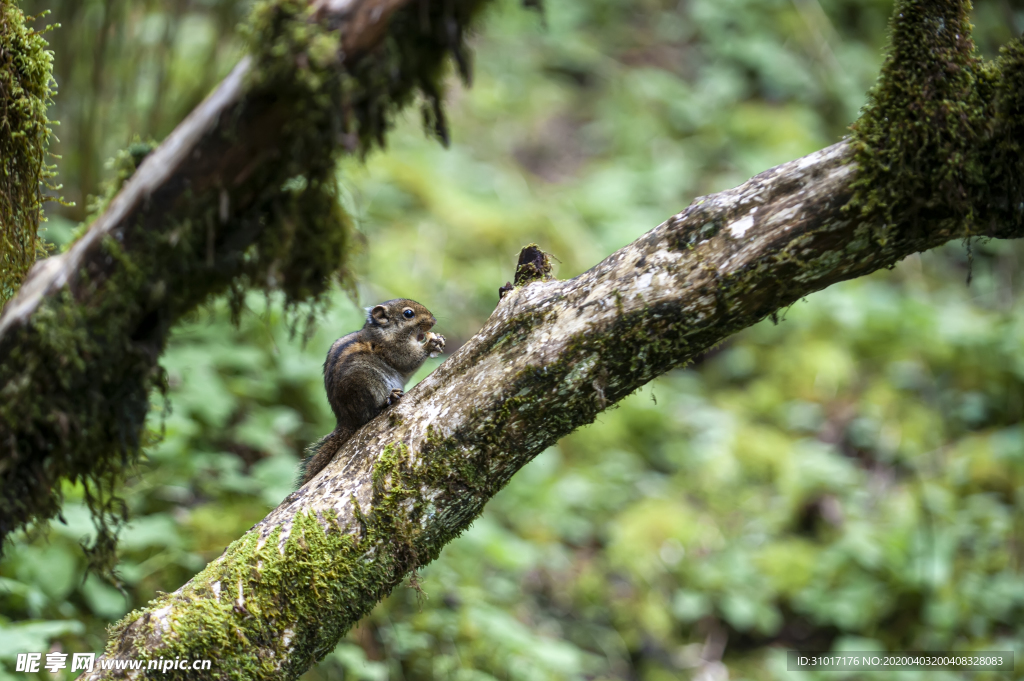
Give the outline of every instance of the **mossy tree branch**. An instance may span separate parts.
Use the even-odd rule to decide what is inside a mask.
[[[468,76],[463,34],[484,0],[262,0],[254,10],[247,29],[252,52],[156,150],[137,144],[124,154],[118,180],[88,231],[63,254],[38,262],[0,320],[0,547],[7,534],[31,521],[58,515],[62,481],[82,482],[101,531],[91,554],[95,562],[108,566],[114,557],[112,529],[125,515],[112,491],[126,466],[137,456],[152,387],[160,388],[164,377],[157,363],[173,322],[212,295],[231,289],[239,301],[243,288],[282,289],[289,304],[318,300],[333,278],[345,281],[349,228],[336,196],[336,159],[342,151],[364,151],[383,140],[394,112],[422,92],[433,128],[443,137],[446,131],[439,103],[444,67],[450,54]]]
[[[487,501],[539,452],[658,375],[684,365],[726,337],[827,286],[890,266],[907,256],[971,234],[1007,238],[1024,236],[1021,156],[1014,154],[1022,121],[1024,50],[1015,42],[995,64],[981,64],[973,55],[967,20],[968,2],[898,2],[890,58],[854,138],[760,174],[741,187],[704,198],[571,281],[551,280],[537,251],[523,252],[515,287],[508,286],[484,328],[398,403],[356,434],[328,467],[236,542],[186,585],[126,617],[112,632],[107,657],[211,658],[231,665],[220,672],[240,678],[294,678],[332,649],[340,636],[415,568],[430,561],[481,512]]]

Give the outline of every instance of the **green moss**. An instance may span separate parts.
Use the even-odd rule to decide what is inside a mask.
[[[334,99],[339,117],[335,131],[348,148],[365,154],[376,145],[383,147],[397,112],[421,96],[426,128],[446,144],[449,136],[443,107],[444,79],[448,57],[452,56],[464,81],[471,81],[472,71],[466,39],[470,27],[486,4],[485,0],[456,0],[402,9],[393,15],[384,41],[369,54],[338,69],[338,34],[324,29],[312,21],[308,4],[289,0],[266,0],[258,5],[246,32],[253,50],[270,58],[261,62],[255,72],[256,82],[271,82],[281,76],[293,78],[294,65],[282,57],[301,53],[308,56],[300,65],[300,85],[322,91],[325,99]]]
[[[427,534],[424,521],[438,511],[428,492],[447,479],[440,493],[461,495],[466,489],[460,466],[436,457],[420,456],[414,465],[404,444],[388,445],[374,464],[372,512],[356,514],[363,528],[355,534],[344,533],[332,519],[299,513],[282,547],[278,528],[261,543],[257,529],[230,545],[222,557],[211,563],[178,593],[163,595],[149,604],[150,612],[168,607],[174,608],[174,636],[161,636],[156,646],[147,635],[155,632],[156,624],[140,612],[131,613],[112,628],[108,654],[169,658],[180,657],[231,661],[231,670],[213,670],[235,678],[293,678],[332,650],[341,636],[399,583],[406,572],[435,558],[454,533]],[[129,630],[137,649],[119,649],[119,638]],[[184,678],[184,672],[170,671],[169,678]],[[434,438],[431,447],[450,446]],[[453,524],[463,528],[471,518]],[[288,647],[287,657],[277,654]]]
[[[128,628],[143,634],[155,633],[155,622],[136,611],[112,627],[108,653],[153,658],[204,658],[213,660],[212,676],[218,678],[293,678],[332,650],[348,623],[359,616],[363,599],[348,591],[353,583],[364,585],[382,581],[367,562],[358,560],[358,556],[367,550],[368,542],[343,533],[334,524],[325,529],[317,518],[302,513],[296,518],[288,540],[280,547],[278,530],[261,543],[255,531],[230,545],[224,556],[210,564],[177,594],[165,594],[150,603],[151,609],[174,607],[174,634],[161,636],[157,645],[126,650],[116,648],[118,637]],[[169,670],[167,678],[187,678],[192,672]],[[325,607],[339,613],[337,618],[323,618]],[[265,583],[275,584],[276,590],[265,589]],[[288,655],[276,654],[287,649]]]
[[[503,333],[488,343],[479,347],[476,351],[479,355],[486,354],[510,345],[516,344],[528,337],[533,328],[546,321],[554,313],[549,310],[531,310],[512,317],[505,323]]]
[[[1003,220],[1004,230],[1019,232],[1018,228],[1024,223],[1024,152],[1024,42],[1018,38],[1002,48],[1000,56],[993,67],[1000,76],[993,87],[991,109],[997,126],[989,146],[988,158],[989,166],[988,176],[996,185],[993,195],[995,218]]]
[[[3,2],[0,6],[0,131],[0,307],[11,298],[37,258],[45,256],[46,249],[38,234],[44,199],[43,190],[48,187],[56,189],[47,183],[55,174],[52,165],[46,164],[52,123],[47,117],[47,110],[55,93],[56,84],[52,76],[52,54],[43,35],[51,26],[39,32],[26,24],[37,18],[25,16],[15,2]]]
[[[1021,212],[1014,208],[1021,191],[1020,136],[1021,124],[1020,91],[1009,82],[1019,77],[1020,41],[1012,43],[998,62],[986,63],[976,54],[969,21],[970,3],[965,0],[900,0],[893,14],[889,52],[877,85],[871,92],[864,113],[852,128],[858,174],[854,186],[856,193],[849,206],[875,226],[873,239],[884,247],[892,237],[906,238],[927,230],[952,229],[966,237],[991,230],[992,224],[1021,225]]]
[[[337,134],[343,123],[343,78],[340,61],[340,36],[313,21],[309,4],[292,0],[258,2],[244,31],[254,54],[254,64],[247,83],[253,98],[265,97],[288,104],[284,127],[286,138],[281,147],[286,156],[272,175],[255,179],[258,184],[272,189],[260,209],[265,226],[257,243],[244,254],[240,283],[232,288],[238,308],[243,289],[251,287],[284,291],[287,306],[321,297],[332,278],[343,285],[352,285],[346,263],[351,241],[352,222],[339,203],[336,173],[337,155],[342,151]]]

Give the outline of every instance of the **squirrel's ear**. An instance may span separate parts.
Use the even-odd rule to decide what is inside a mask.
[[[382,305],[377,305],[372,309],[370,313],[371,319],[378,323],[386,323],[388,318],[386,308]]]

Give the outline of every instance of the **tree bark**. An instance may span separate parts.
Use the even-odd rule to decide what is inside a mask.
[[[159,214],[180,204],[184,197],[237,185],[267,165],[275,164],[284,132],[283,103],[268,100],[267,93],[246,89],[246,79],[252,68],[252,60],[246,56],[232,71],[230,75],[145,159],[105,212],[94,221],[87,232],[66,252],[38,262],[13,302],[5,308],[0,321],[0,342],[8,337],[11,326],[26,323],[47,297],[69,285],[79,298],[89,292],[76,290],[85,272],[91,274],[94,291],[97,277],[109,275],[99,244],[109,235],[123,241],[127,231],[162,228]],[[315,0],[311,4],[317,17],[342,36],[342,47],[346,61],[356,61],[381,41],[392,13],[413,0]],[[218,233],[217,241],[240,249],[253,241],[252,226],[249,234]],[[226,210],[229,215],[244,213],[257,196],[230,196]],[[237,127],[238,115],[251,119],[242,128]]]

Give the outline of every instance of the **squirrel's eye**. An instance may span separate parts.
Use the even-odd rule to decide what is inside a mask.
[[[403,313],[404,317],[408,319],[412,319],[413,318],[415,314],[413,310],[411,309],[405,309]]]

